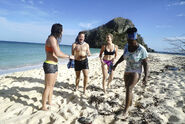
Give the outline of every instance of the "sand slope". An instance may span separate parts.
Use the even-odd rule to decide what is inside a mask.
[[[147,87],[143,87],[141,80],[134,89],[134,95],[133,104],[130,108],[129,114],[127,118],[123,118],[115,119],[117,112],[124,108],[125,96],[125,91],[123,78],[125,62],[121,63],[117,68],[111,87],[106,94],[103,93],[102,88],[102,75],[100,62],[98,58],[94,58],[89,61],[90,70],[89,77],[89,82],[86,95],[82,95],[83,87],[82,79],[80,83],[79,91],[74,92],[75,84],[75,73],[73,69],[67,69],[66,65],[59,65],[59,72],[58,79],[54,88],[53,105],[49,107],[49,111],[45,112],[40,110],[41,106],[42,93],[44,89],[44,74],[42,69],[36,69],[28,71],[14,73],[0,76],[0,124],[42,124],[50,123],[51,124],[79,124],[78,119],[83,116],[87,118],[94,124],[105,124],[142,123],[146,122],[151,123],[185,123],[185,57],[179,56],[158,54],[152,53],[149,55],[150,73]],[[167,65],[178,67],[178,70],[175,71]],[[120,57],[121,53],[120,51],[118,57]]]

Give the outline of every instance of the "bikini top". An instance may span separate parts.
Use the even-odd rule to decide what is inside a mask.
[[[52,47],[50,47],[46,45],[45,46],[45,50],[48,52],[53,52],[53,51]]]
[[[113,51],[109,52],[107,50],[105,45],[104,55],[114,55],[115,53],[115,47]]]

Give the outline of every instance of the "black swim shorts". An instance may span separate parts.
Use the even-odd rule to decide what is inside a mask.
[[[51,64],[44,62],[43,65],[43,67],[45,74],[54,73],[58,71],[58,65],[56,64]]]
[[[75,71],[80,71],[84,69],[89,69],[88,61],[87,57],[86,59],[81,61],[75,60]]]

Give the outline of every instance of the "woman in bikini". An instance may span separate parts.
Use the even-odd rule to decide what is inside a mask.
[[[134,87],[137,83],[139,80],[141,76],[142,70],[142,66],[144,69],[144,73],[143,84],[146,85],[148,77],[148,64],[147,60],[148,54],[146,50],[142,45],[137,42],[137,30],[134,26],[133,28],[128,28],[127,32],[128,36],[128,40],[127,38],[128,43],[125,46],[123,55],[122,55],[113,67],[113,71],[117,66],[117,65],[123,61],[124,60],[126,60],[126,66],[124,76],[125,85],[126,89],[126,102],[125,107],[123,113],[123,115],[126,115],[128,111],[129,106],[133,105],[132,104],[132,100],[133,96],[132,91]]]
[[[55,84],[57,77],[58,71],[58,67],[57,65],[58,61],[58,57],[61,58],[65,58],[74,59],[74,57],[72,56],[67,55],[60,51],[59,44],[60,40],[62,36],[63,26],[60,24],[53,24],[51,29],[51,33],[48,37],[45,44],[46,60],[43,64],[43,68],[45,73],[45,88],[42,97],[42,110],[48,110],[46,106],[46,102],[48,101],[48,104],[51,105],[53,92],[53,88]]]
[[[106,92],[105,84],[106,82],[107,77],[108,77],[108,81],[107,86],[109,89],[110,85],[110,84],[113,78],[113,73],[112,69],[111,69],[115,59],[116,59],[118,48],[118,46],[112,43],[113,37],[113,35],[109,33],[106,36],[106,38],[107,44],[102,46],[101,50],[99,55],[102,66],[103,79],[102,81],[103,91]],[[108,76],[109,73],[109,78]],[[103,54],[104,52],[104,56]]]

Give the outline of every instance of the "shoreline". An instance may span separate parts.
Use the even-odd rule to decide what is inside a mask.
[[[13,73],[18,72],[28,71],[34,69],[38,69],[42,68],[42,64],[44,63],[40,63],[32,65],[29,65],[25,66],[27,65],[20,67],[12,68],[4,69],[0,69],[0,76],[3,76],[4,75]],[[149,54],[153,54],[151,53],[155,54],[168,55],[176,56],[180,56],[184,57],[185,55],[183,54],[172,53],[160,52],[149,52]],[[59,58],[59,64],[64,65],[66,65],[68,63],[68,59],[62,59],[63,62],[61,62],[61,58]],[[98,57],[99,53],[94,53],[89,57],[87,58],[92,59],[93,59],[97,57]],[[121,53],[122,51],[121,49],[117,50]]]
[[[38,63],[38,64],[23,66],[24,67],[20,67],[5,69],[0,69],[0,76],[7,74],[16,73],[14,72],[19,72],[28,71],[34,69],[41,69],[42,68],[42,64],[44,63]],[[57,64],[63,65],[67,65],[68,61],[68,59],[63,59],[59,58],[59,63]],[[99,53],[94,53],[89,57],[87,58],[90,59],[90,60],[95,58],[98,57]],[[62,63],[61,61],[62,59]]]

